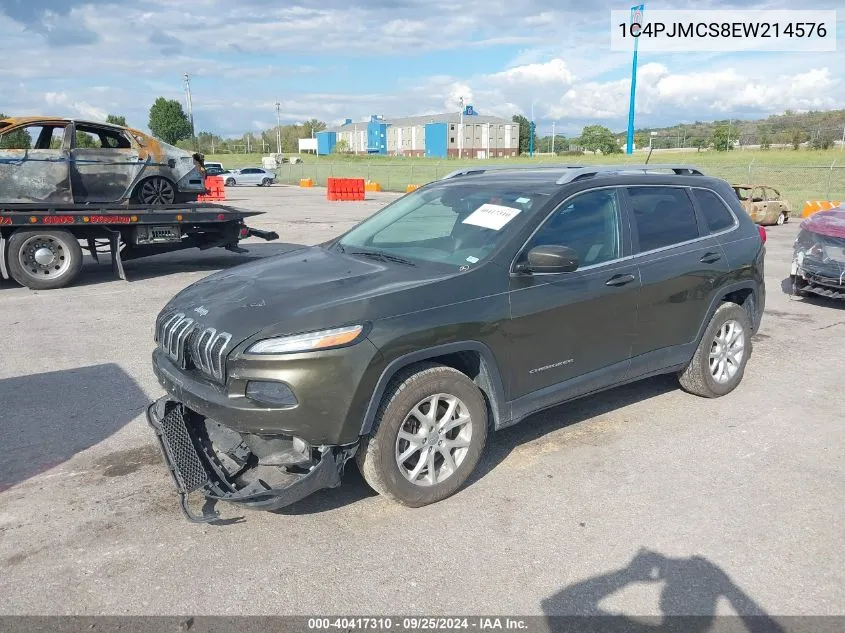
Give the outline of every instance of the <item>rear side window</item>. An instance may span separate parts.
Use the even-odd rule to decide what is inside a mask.
[[[726,205],[716,194],[711,191],[702,189],[693,189],[693,195],[696,199],[710,231],[715,232],[721,231],[731,227],[734,223],[734,218]]]
[[[635,229],[639,237],[639,252],[645,252],[699,238],[700,234],[693,205],[685,189],[670,187],[632,187],[627,189],[633,209]]]

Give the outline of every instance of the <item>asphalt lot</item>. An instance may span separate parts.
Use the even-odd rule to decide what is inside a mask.
[[[368,194],[368,202],[325,202],[324,191],[280,186],[228,190],[230,203],[267,212],[250,224],[280,232],[277,244],[255,240],[250,256],[190,251],[125,265],[130,283],[113,279],[109,265],[88,262],[75,287],[36,293],[7,282],[0,283],[0,319],[4,332],[0,350],[0,614],[533,614],[590,613],[598,609],[629,614],[766,612],[774,615],[845,614],[845,429],[844,418],[845,303],[791,297],[784,291],[797,221],[769,229],[766,312],[743,383],[728,397],[709,401],[680,392],[671,376],[652,379],[554,409],[490,437],[487,453],[470,485],[445,502],[412,511],[373,494],[350,463],[341,488],[321,492],[279,513],[246,513],[244,521],[224,526],[194,525],[184,519],[143,411],[162,392],[151,371],[152,323],[163,304],[180,289],[210,272],[277,251],[286,243],[316,243],[337,234],[393,198],[394,194]],[[660,579],[648,576],[655,560],[662,562]],[[221,506],[226,516],[240,516],[235,507]]]

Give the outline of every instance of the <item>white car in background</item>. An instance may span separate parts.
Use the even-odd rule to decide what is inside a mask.
[[[224,178],[224,182],[225,186],[247,185],[268,186],[274,184],[276,177],[275,172],[261,168],[243,168],[245,169],[229,170],[225,171],[219,175]]]

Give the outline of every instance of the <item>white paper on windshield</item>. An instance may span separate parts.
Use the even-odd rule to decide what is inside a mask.
[[[494,204],[486,203],[477,208],[470,216],[463,220],[463,224],[469,224],[495,230],[500,230],[522,211],[520,209],[504,206]]]

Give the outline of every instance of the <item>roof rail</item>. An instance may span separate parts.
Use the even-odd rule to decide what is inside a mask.
[[[522,170],[548,169],[561,171],[583,167],[583,165],[569,165],[562,163],[537,163],[535,164],[528,164],[510,165],[506,164],[471,166],[461,168],[451,172],[441,178],[443,180],[459,176],[485,173],[491,171]]]
[[[693,165],[675,164],[623,164],[580,166],[568,171],[557,180],[555,184],[563,184],[602,174],[617,174],[627,172],[640,172],[644,174],[661,170],[670,170],[676,175],[703,175],[702,171]]]
[[[584,178],[606,173],[618,173],[630,171],[647,173],[651,171],[671,170],[677,175],[703,175],[702,171],[695,166],[680,164],[624,164],[588,165],[580,164],[574,165],[562,163],[537,163],[537,164],[470,166],[461,168],[449,173],[440,179],[443,180],[465,175],[481,174],[492,171],[525,170],[535,170],[542,169],[555,170],[564,172],[556,182],[558,184],[563,184]]]

